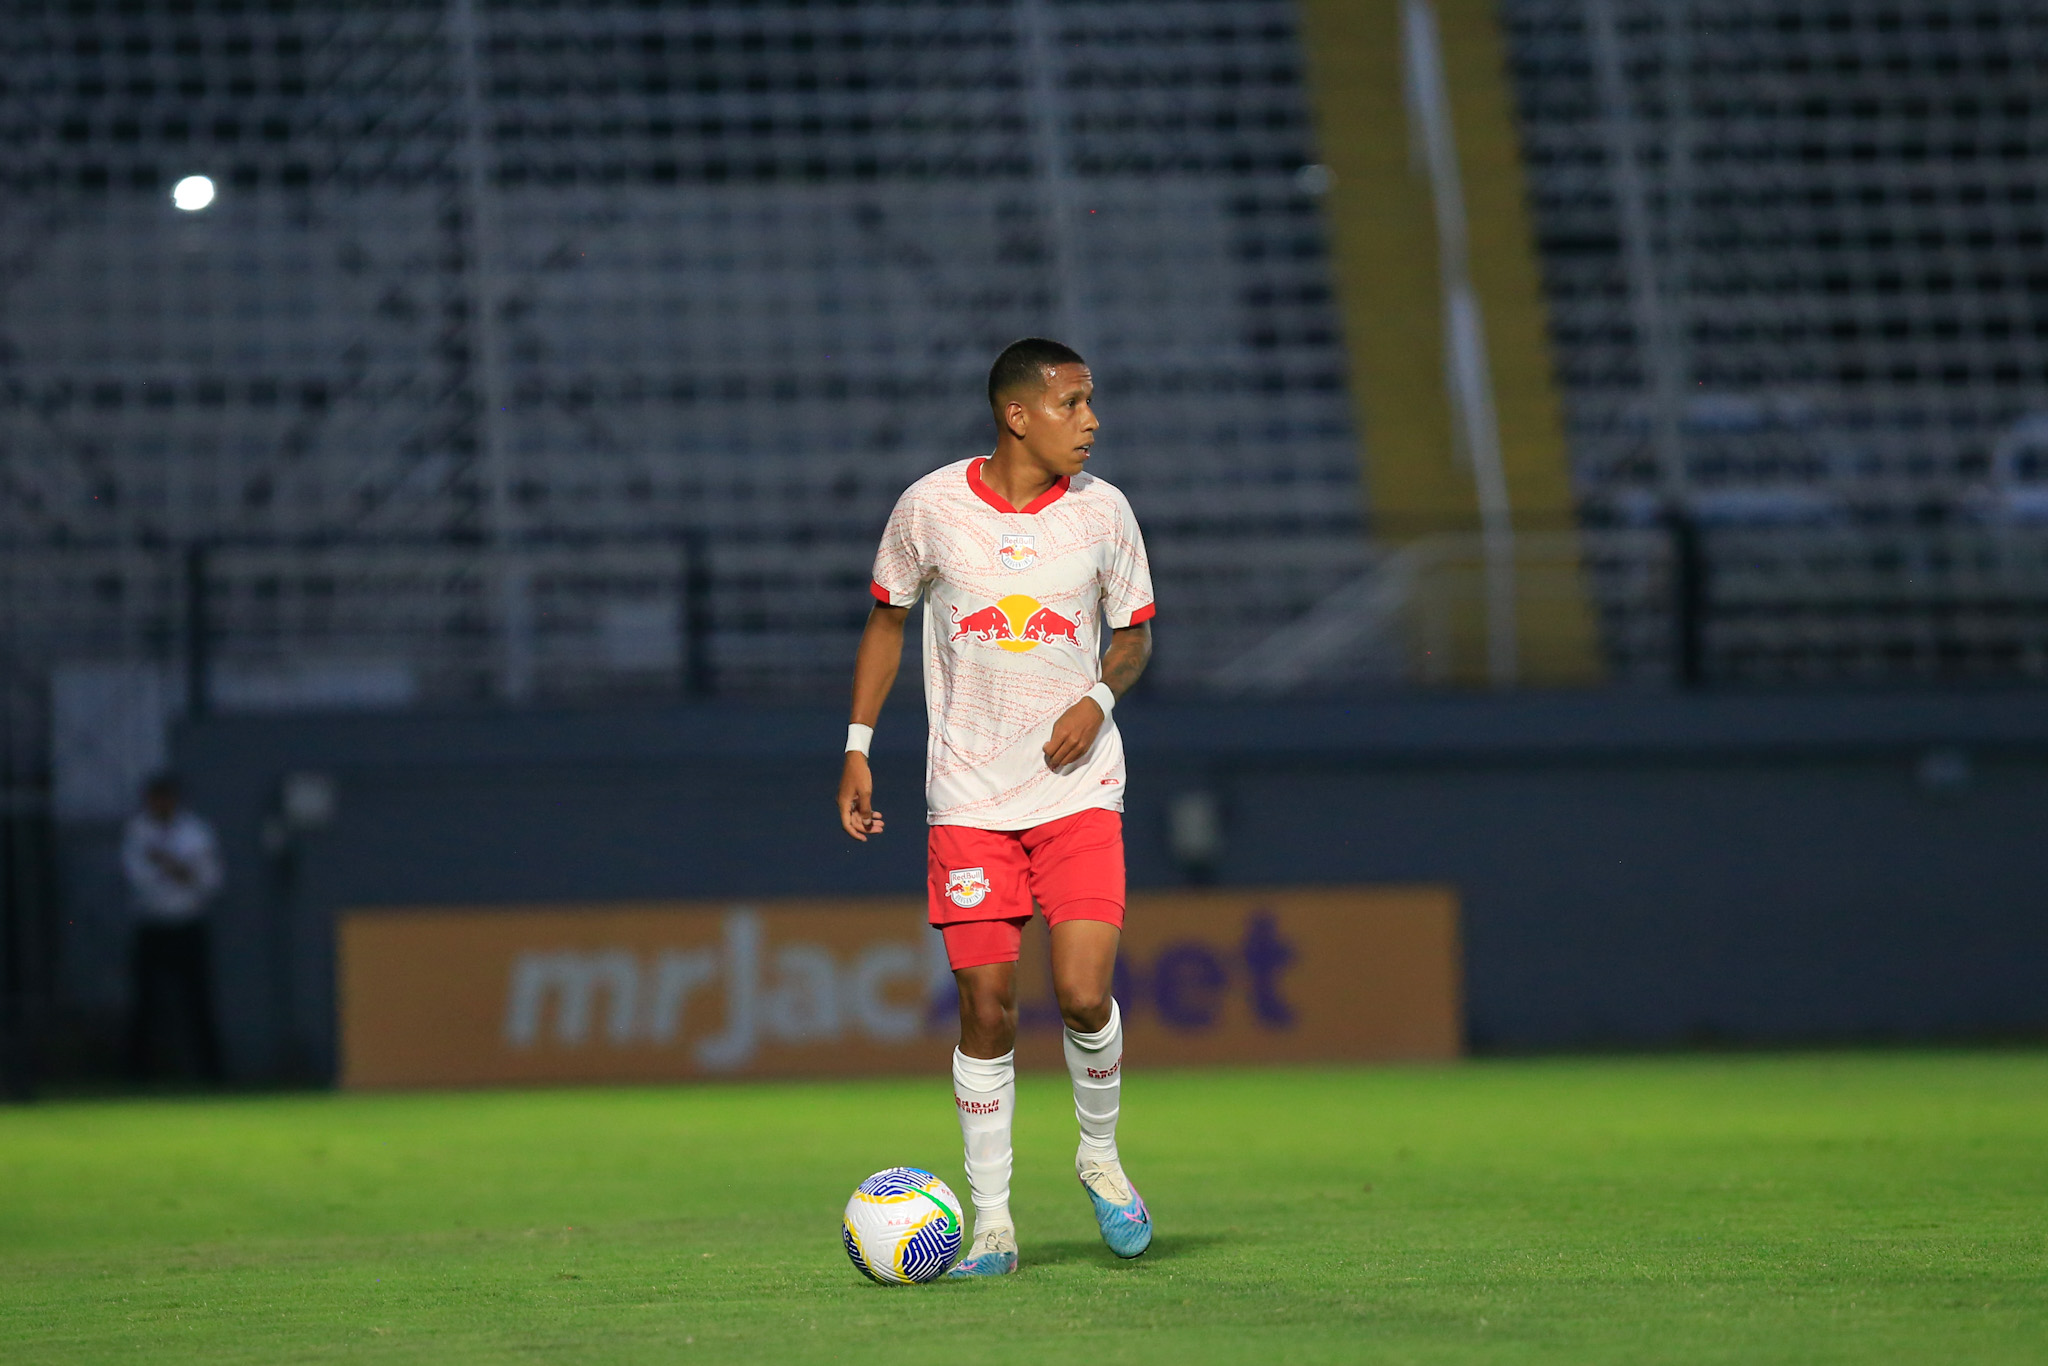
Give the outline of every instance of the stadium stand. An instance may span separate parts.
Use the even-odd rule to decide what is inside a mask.
[[[1328,285],[1295,31],[1287,3],[758,5],[485,4],[42,8],[3,37],[13,125],[1,151],[17,250],[9,260],[0,404],[10,489],[7,547],[18,664],[125,661],[172,669],[171,691],[223,706],[836,693],[863,613],[871,544],[897,490],[922,471],[983,448],[982,373],[1001,344],[1035,330],[1069,336],[1098,363],[1111,416],[1101,468],[1143,505],[1177,635],[1158,672],[1169,687],[1253,626],[1298,614],[1334,570],[1361,564],[1358,466]],[[201,213],[179,213],[168,190],[184,174],[212,175],[220,197]]]
[[[1686,670],[1711,679],[1763,681],[2040,677],[2048,666],[2048,568],[2038,522],[2039,434],[2048,403],[2048,268],[2042,213],[2048,194],[2048,16],[2025,3],[1842,4],[1824,0],[1647,4],[1624,0],[1505,0],[1524,137],[1589,550],[1616,675],[1655,682]],[[1689,651],[1672,648],[1672,604],[1690,593],[1708,609]],[[1677,512],[1692,524],[1681,537],[1641,533]],[[1678,585],[1687,556],[1700,583]]]
[[[1298,12],[1284,0],[842,4],[448,3],[26,7],[0,41],[7,76],[0,424],[11,732],[33,751],[57,711],[104,696],[233,708],[832,694],[842,687],[874,530],[905,480],[980,447],[979,372],[994,348],[1030,330],[1066,334],[1098,361],[1111,419],[1101,465],[1142,507],[1163,585],[1159,688],[1282,691],[1453,679],[1432,649],[1478,581],[1470,526],[1395,547],[1370,540],[1333,286]],[[2038,527],[2048,395],[2042,88],[2048,22],[2029,4],[1505,0],[1505,18],[1582,525],[1527,529],[1523,579],[1595,590],[1609,675],[1621,683],[2038,676],[2048,665],[2048,568]],[[218,182],[210,207],[181,213],[169,187],[192,173]]]

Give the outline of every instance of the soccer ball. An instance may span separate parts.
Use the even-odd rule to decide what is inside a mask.
[[[929,1282],[945,1273],[958,1259],[963,1243],[961,1205],[946,1183],[930,1172],[910,1167],[896,1167],[876,1173],[859,1185],[846,1206],[842,1227],[844,1247],[855,1268],[876,1282],[893,1285]]]

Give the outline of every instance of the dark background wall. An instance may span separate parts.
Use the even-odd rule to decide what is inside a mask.
[[[2048,899],[2041,856],[2048,824],[2048,707],[2031,694],[1956,694],[1630,698],[1576,695],[1206,706],[1137,703],[1121,718],[1134,759],[1127,834],[1134,886],[1173,886],[1190,877],[1168,850],[1166,804],[1188,790],[1213,792],[1224,814],[1225,844],[1212,876],[1225,884],[1444,881],[1464,896],[1470,1036],[1478,1049],[2007,1034],[2048,1030]],[[332,922],[344,907],[893,892],[916,896],[921,884],[921,717],[906,708],[885,719],[875,763],[889,834],[863,848],[838,833],[831,808],[840,709],[700,706],[631,713],[216,719],[187,726],[175,746],[196,806],[219,824],[234,879],[219,912],[220,1001],[233,1074],[246,1079],[327,1077],[333,1056]],[[104,835],[73,831],[64,849],[72,978],[118,981],[115,897]],[[330,826],[278,836],[277,792],[290,772],[327,774],[339,798]]]

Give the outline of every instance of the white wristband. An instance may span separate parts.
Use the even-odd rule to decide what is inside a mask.
[[[1110,715],[1116,704],[1116,695],[1106,683],[1097,682],[1086,695],[1097,702],[1106,718]]]
[[[874,732],[873,727],[857,723],[853,723],[849,725],[846,743],[846,752],[858,752],[864,756],[869,755]]]

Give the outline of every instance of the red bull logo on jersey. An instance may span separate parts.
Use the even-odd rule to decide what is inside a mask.
[[[997,552],[998,563],[1008,570],[1020,572],[1030,569],[1037,564],[1039,557],[1035,547],[1036,539],[1035,534],[1005,533],[1000,540]]]
[[[955,905],[962,908],[972,908],[985,900],[991,889],[983,867],[949,870],[945,890],[948,899]]]
[[[951,641],[970,637],[982,643],[992,643],[1005,650],[1018,653],[1028,652],[1045,643],[1062,642],[1079,650],[1078,622],[1041,605],[1037,599],[1024,594],[1012,594],[991,605],[955,618]]]

